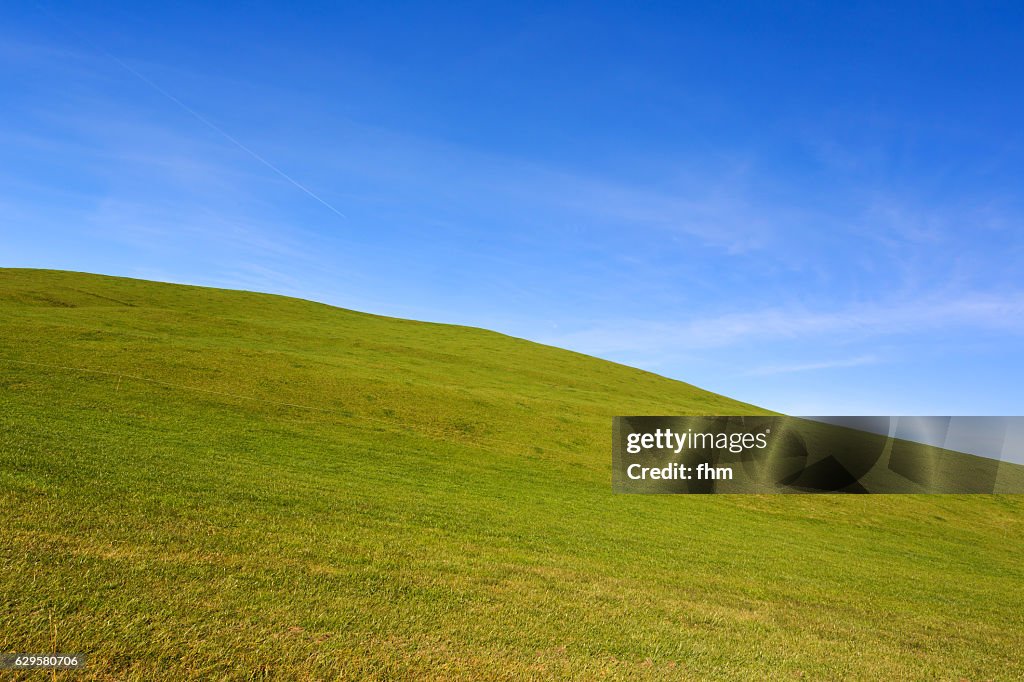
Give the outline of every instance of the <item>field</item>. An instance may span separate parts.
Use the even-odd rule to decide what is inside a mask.
[[[482,330],[385,318],[282,297],[62,272],[0,269],[0,652],[86,652],[86,670],[56,675],[68,679],[602,679],[1021,679],[1024,656],[1024,496],[631,496],[611,494],[610,418],[624,414],[756,414],[761,410],[653,374]]]

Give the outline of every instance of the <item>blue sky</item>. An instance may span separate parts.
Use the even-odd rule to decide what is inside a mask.
[[[788,9],[750,8],[761,3],[580,4],[344,3],[340,6],[286,3],[137,4],[101,3],[7,5],[0,12],[0,266],[60,268],[283,293],[376,313],[484,327],[638,366],[750,402],[795,414],[1024,414],[1024,6],[1019,3],[787,3]]]

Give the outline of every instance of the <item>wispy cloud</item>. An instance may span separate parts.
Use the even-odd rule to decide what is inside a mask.
[[[320,163],[337,177],[355,176],[392,187],[390,201],[428,189],[451,206],[471,207],[475,205],[504,206],[520,218],[523,231],[540,222],[549,231],[558,226],[591,234],[603,229],[617,229],[625,234],[654,235],[672,248],[678,242],[710,247],[720,253],[735,254],[761,249],[771,244],[779,226],[807,221],[803,212],[793,207],[771,206],[756,191],[750,161],[740,158],[676,167],[660,175],[658,182],[632,182],[624,178],[576,169],[548,160],[512,156],[347,121],[335,121],[335,143],[321,145],[331,155],[320,158]]]
[[[862,355],[856,357],[808,363],[759,366],[745,373],[751,376],[764,376],[800,372],[855,367],[876,364],[881,361],[874,355]]]
[[[774,308],[757,311],[683,320],[673,323],[644,320],[621,320],[599,323],[561,336],[548,338],[545,342],[599,355],[603,354],[661,349],[665,351],[717,348],[752,343],[817,340],[840,337],[848,341],[931,331],[944,328],[997,330],[1024,334],[1024,293],[1008,293],[999,295],[975,295],[943,300],[934,298],[853,306],[837,311],[808,311],[795,308]]]

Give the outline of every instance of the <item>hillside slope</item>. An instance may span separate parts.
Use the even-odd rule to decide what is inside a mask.
[[[0,539],[0,651],[72,651],[90,654],[88,668],[74,679],[414,677],[512,679],[546,676],[752,679],[777,670],[779,678],[856,678],[1013,679],[1024,643],[1024,499],[998,496],[835,496],[645,497],[610,494],[610,421],[617,414],[749,414],[758,409],[646,372],[478,329],[396,320],[283,297],[62,272],[0,269],[0,508],[6,531]]]

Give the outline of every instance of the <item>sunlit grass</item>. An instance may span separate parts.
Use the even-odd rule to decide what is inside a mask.
[[[610,488],[610,427],[615,414],[754,413],[754,408],[643,372],[480,330],[381,318],[285,298],[66,273],[0,270],[0,600],[0,650],[34,652],[57,650],[89,655],[88,667],[67,679],[599,678],[728,679],[1019,679],[1024,636],[1024,500],[1007,496],[614,496]]]

